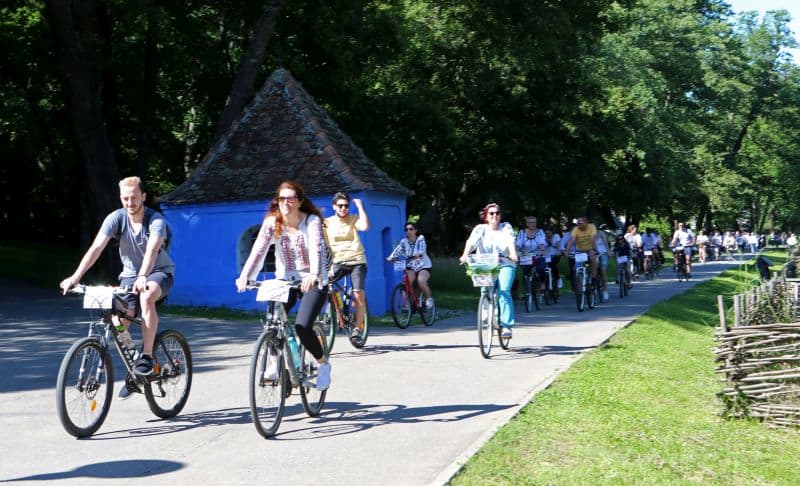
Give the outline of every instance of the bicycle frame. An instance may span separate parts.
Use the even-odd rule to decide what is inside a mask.
[[[275,330],[275,339],[279,343],[281,351],[286,358],[285,362],[285,367],[289,374],[290,380],[294,387],[303,386],[308,386],[307,378],[301,374],[303,362],[296,363],[294,355],[289,345],[288,335],[297,340],[299,347],[301,344],[290,324],[283,302],[270,302],[265,318],[262,321],[263,331]]]

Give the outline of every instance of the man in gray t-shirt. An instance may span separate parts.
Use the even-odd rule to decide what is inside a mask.
[[[138,305],[141,309],[142,323],[142,353],[133,370],[135,374],[145,376],[153,373],[153,345],[159,321],[155,303],[167,295],[173,284],[174,263],[163,246],[168,235],[166,222],[160,214],[144,205],[146,195],[143,191],[139,177],[129,177],[120,181],[120,199],[124,208],[113,212],[106,217],[95,239],[73,274],[62,281],[60,285],[64,292],[75,286],[96,261],[112,238],[119,241],[119,253],[124,268],[119,277],[121,287],[132,287],[134,293],[128,299],[128,314],[134,317]],[[119,396],[125,398],[129,395],[122,392],[128,389],[124,386]],[[127,328],[131,322],[123,321],[123,325]]]

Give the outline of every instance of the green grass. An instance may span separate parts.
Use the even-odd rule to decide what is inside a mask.
[[[744,265],[656,306],[630,326],[620,331],[605,345],[579,360],[493,437],[479,453],[472,457],[451,484],[800,484],[797,458],[800,454],[800,437],[796,431],[774,430],[753,420],[726,420],[719,417],[722,407],[715,394],[724,386],[715,370],[713,329],[718,323],[716,296],[742,292],[756,280],[753,265]],[[768,254],[775,264],[783,262],[780,253]]]

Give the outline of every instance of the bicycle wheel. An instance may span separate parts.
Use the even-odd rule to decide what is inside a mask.
[[[427,302],[421,307],[419,311],[423,322],[426,326],[432,326],[437,318],[438,311],[435,300],[432,300],[432,305],[428,306]]]
[[[576,307],[579,312],[583,312],[585,305],[585,294],[584,290],[585,286],[584,281],[584,272],[576,272],[575,279],[574,277],[575,286],[574,290],[576,299]]]
[[[478,340],[481,353],[484,358],[489,358],[491,352],[493,327],[494,311],[491,298],[486,293],[482,293],[479,301],[477,318]]]
[[[406,329],[410,323],[412,316],[412,303],[407,293],[406,287],[403,283],[399,283],[394,288],[392,292],[391,307],[392,316],[395,323],[400,329]]]
[[[533,306],[537,311],[540,310],[540,303],[539,305],[540,297],[540,292],[538,279],[531,277],[531,285],[530,294],[529,294],[532,298]]]
[[[280,424],[284,412],[287,382],[282,350],[277,344],[274,330],[269,330],[262,333],[258,338],[251,358],[249,396],[252,420],[258,433],[267,438],[274,436]],[[272,360],[277,360],[278,371],[278,379],[274,381],[267,380],[265,374],[268,364],[271,364]]]
[[[365,299],[364,320],[362,329],[360,335],[354,337],[351,331],[349,338],[350,342],[352,346],[358,349],[362,349],[365,345],[368,337],[369,331],[369,314],[368,305],[366,305],[366,297]],[[355,309],[353,309],[354,315],[355,318]],[[354,327],[356,325],[354,321],[353,323]],[[354,303],[354,299],[350,301]]]
[[[57,410],[61,423],[67,432],[78,438],[90,436],[99,429],[108,414],[113,394],[113,369],[108,348],[103,348],[98,338],[86,337],[75,342],[63,358],[59,369],[56,388],[57,394]]]
[[[300,387],[301,400],[305,411],[310,417],[314,417],[318,416],[324,404],[326,394],[328,390],[320,391],[316,388],[317,369],[318,364],[313,355],[304,348],[301,349],[301,358],[303,365],[303,370],[305,377],[304,383]],[[316,323],[313,327],[313,331],[322,345],[324,355],[327,360],[328,354],[324,345],[325,339],[324,329]]]
[[[319,325],[322,329],[323,335],[325,337],[324,344],[327,353],[331,353],[333,345],[335,340],[337,327],[336,322],[336,313],[333,305],[328,296],[322,309],[315,320],[315,325]]]
[[[585,293],[586,295],[587,304],[589,309],[594,309],[596,305],[596,286],[595,288],[596,279],[591,279],[592,285]]]
[[[154,356],[154,373],[152,377],[148,377],[144,392],[146,400],[151,411],[160,418],[171,418],[178,414],[184,407],[188,398],[192,383],[192,358],[190,349],[184,337],[177,330],[166,330],[159,333],[154,340],[153,352]]]
[[[502,335],[502,328],[499,321],[499,307],[496,296],[495,297],[493,307],[495,310],[493,318],[493,326],[496,331],[498,336],[498,340],[502,349],[506,350],[510,349],[509,348],[511,337],[503,338]]]

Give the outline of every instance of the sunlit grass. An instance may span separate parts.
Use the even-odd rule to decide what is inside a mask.
[[[472,459],[451,483],[459,484],[800,484],[800,471],[795,463],[800,451],[800,437],[796,431],[774,430],[754,421],[721,419],[718,415],[722,408],[716,397],[723,385],[714,370],[714,328],[718,323],[716,296],[740,292],[757,281],[753,265],[743,265],[657,306],[614,336],[607,344],[578,361],[548,389],[539,394]],[[768,254],[775,264],[783,262],[779,253]]]

